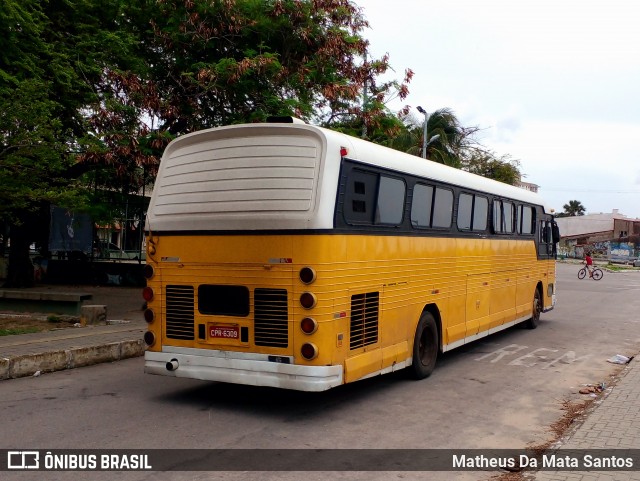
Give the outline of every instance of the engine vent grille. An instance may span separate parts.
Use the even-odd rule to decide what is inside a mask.
[[[166,336],[171,339],[190,340],[194,340],[194,288],[191,286],[175,285],[168,285],[166,288]]]
[[[289,333],[288,332],[288,302],[287,291],[284,289],[259,289],[254,289],[254,339],[255,345],[260,346],[286,348],[288,344]]]
[[[379,295],[378,291],[369,293],[353,295],[351,299],[350,343],[351,350],[360,348],[378,342]]]

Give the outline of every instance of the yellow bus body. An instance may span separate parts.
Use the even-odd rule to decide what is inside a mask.
[[[151,353],[167,346],[207,350],[244,352],[293,358],[292,364],[306,366],[340,366],[344,373],[328,383],[337,385],[404,368],[411,364],[413,335],[422,311],[430,308],[440,320],[442,349],[446,351],[511,326],[531,316],[534,292],[538,287],[545,294],[555,282],[554,261],[538,261],[530,243],[508,240],[503,241],[412,237],[340,235],[313,235],[165,236],[157,243],[155,255],[148,255],[148,262],[158,262],[157,274],[147,282],[157,295],[149,304],[158,320],[163,318],[165,308],[162,285],[191,285],[196,286],[194,304],[198,306],[197,285],[202,284],[247,286],[251,291],[257,287],[286,289],[288,293],[288,348],[258,347],[250,337],[246,343],[224,339],[184,340],[168,339],[160,322],[149,324],[159,341],[148,349]],[[368,292],[380,292],[378,342],[352,350],[349,346],[351,295]],[[238,317],[204,315],[195,310],[194,324],[233,324],[250,328],[253,320],[252,316]],[[318,347],[318,357],[309,361],[300,356],[300,344],[311,341]],[[298,277],[299,270],[307,265],[317,272],[317,280],[312,285],[304,285]],[[318,330],[311,335],[303,334],[299,322],[308,315],[318,322]],[[301,294],[309,291],[317,296],[317,306],[305,310],[298,301]],[[543,310],[552,306],[552,295],[543,295]],[[291,387],[287,382],[280,386],[273,380],[274,387]],[[317,382],[317,388],[334,387]]]

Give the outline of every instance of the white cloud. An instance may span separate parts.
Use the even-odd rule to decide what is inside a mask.
[[[500,155],[509,154],[520,161],[527,180],[540,185],[542,194],[551,205],[560,210],[570,200],[579,199],[589,211],[608,212],[616,208],[627,215],[640,217],[640,157],[636,143],[640,136],[640,5],[624,0],[601,2],[590,0],[483,0],[450,0],[446,2],[431,0],[356,0],[373,28],[363,33],[371,42],[372,53],[378,57],[387,52],[399,79],[407,67],[415,71],[407,103],[412,106],[421,105],[429,111],[444,107],[452,108],[464,126],[481,126],[483,142]]]

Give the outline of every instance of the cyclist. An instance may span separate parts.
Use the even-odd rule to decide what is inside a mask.
[[[585,260],[587,271],[589,272],[589,276],[592,277],[593,267],[593,261],[589,253],[587,251],[585,254]]]

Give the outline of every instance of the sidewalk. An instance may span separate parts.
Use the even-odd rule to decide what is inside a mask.
[[[560,457],[564,451],[575,450],[608,449],[640,449],[640,373],[639,360],[634,357],[621,373],[621,378],[604,399],[589,413],[584,421],[564,440],[557,453]],[[539,481],[640,481],[640,466],[634,466],[633,471],[538,471],[533,478],[528,472],[524,478]]]
[[[142,339],[147,326],[143,318],[141,288],[74,286],[49,286],[33,289],[38,291],[73,292],[85,292],[93,295],[90,304],[107,305],[107,325],[90,326],[64,329],[36,333],[7,336],[0,336],[0,380],[43,374],[49,372],[140,356],[144,354],[145,344]]]

